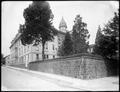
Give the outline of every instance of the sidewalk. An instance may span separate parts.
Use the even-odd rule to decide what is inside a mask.
[[[39,77],[39,75],[47,78],[48,80],[49,81],[57,83],[57,84],[66,86],[66,85],[71,87],[80,88],[91,91],[119,91],[119,78],[117,77],[108,77],[96,79],[90,80],[84,80],[73,78],[60,75],[58,75],[46,73],[35,71],[24,69],[13,67],[9,66],[5,66],[13,69],[16,69],[20,71],[23,71],[32,73],[34,76]]]

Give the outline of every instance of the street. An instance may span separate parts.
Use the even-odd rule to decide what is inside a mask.
[[[2,67],[2,88],[5,88],[5,90],[12,91],[65,91],[63,90],[68,91],[66,90],[70,91],[74,90],[74,91],[78,90],[82,90],[81,89],[69,87],[69,86],[62,84],[64,85],[59,85],[59,84],[54,82],[53,84],[51,81],[45,80],[45,79],[42,75],[41,77],[35,76],[31,73],[29,71],[29,73],[21,71],[15,70],[16,69],[11,69],[7,67]]]
[[[107,77],[101,78],[90,80],[83,80],[75,78],[69,77],[58,75],[46,73],[41,72],[33,71],[26,69],[19,68],[8,66],[2,66],[2,91],[118,91],[119,89],[119,78],[117,77]]]
[[[89,2],[85,1],[76,1],[54,2],[47,0],[49,1],[30,1],[12,2],[6,1],[1,3],[2,7],[2,17],[2,28],[1,32],[2,36],[1,69],[1,90],[4,91],[119,91],[119,3],[117,0],[113,1],[102,1],[98,2],[94,1]]]

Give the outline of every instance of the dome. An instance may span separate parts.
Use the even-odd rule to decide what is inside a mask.
[[[62,16],[62,19],[59,25],[59,28],[63,27],[67,28],[67,26],[65,21]]]

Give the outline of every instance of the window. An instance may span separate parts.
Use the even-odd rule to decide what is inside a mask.
[[[48,44],[47,42],[45,46],[46,48],[47,50],[48,48]]]
[[[38,61],[39,57],[39,54],[36,54],[36,58]]]
[[[58,42],[59,46],[61,43],[62,42]]]
[[[61,41],[60,37],[59,39],[58,37],[58,41]]]
[[[53,58],[55,58],[55,55],[53,55]]]
[[[21,47],[21,53],[23,56],[23,47]]]
[[[54,43],[53,46],[53,51],[55,48],[54,47]]]
[[[23,56],[22,55],[21,61],[23,64],[24,60]]]
[[[48,54],[47,56],[47,60],[49,58]]]
[[[24,63],[26,59],[26,58],[24,55]]]
[[[28,55],[28,63],[29,61],[29,53]]]
[[[21,39],[19,42],[19,45],[21,45]]]
[[[21,50],[19,47],[19,55],[21,55],[21,52],[20,54]]]
[[[26,47],[24,45],[24,54],[26,51]]]
[[[29,51],[29,45],[26,47],[28,47],[27,51]]]
[[[37,46],[35,47],[36,51],[39,51],[39,47]]]
[[[45,59],[48,59],[50,57],[48,55],[44,55]]]

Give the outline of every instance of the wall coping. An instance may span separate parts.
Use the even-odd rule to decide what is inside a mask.
[[[80,57],[85,58],[93,59],[98,60],[104,60],[102,56],[93,54],[85,53],[79,53],[81,54],[77,54],[66,56],[60,57],[62,58],[49,59],[42,61],[43,60],[33,61],[29,63],[39,63],[37,62],[42,63],[53,62],[61,60],[66,60],[79,59]]]

